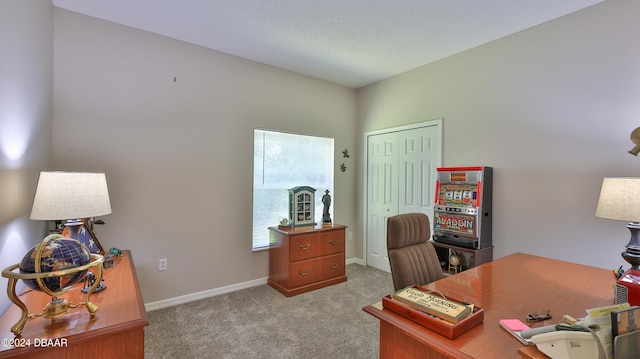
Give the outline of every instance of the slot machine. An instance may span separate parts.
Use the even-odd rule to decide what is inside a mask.
[[[492,246],[492,167],[476,166],[472,167],[461,167],[437,168],[437,175],[434,214],[434,241],[467,248],[478,249]]]

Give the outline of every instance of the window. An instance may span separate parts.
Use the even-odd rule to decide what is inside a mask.
[[[315,210],[316,222],[321,222],[323,210],[322,197],[327,189],[333,195],[334,159],[334,139],[330,138],[295,134],[282,132],[254,129],[253,210],[253,250],[267,249],[269,245],[269,234],[267,228],[278,224],[280,219],[288,217],[288,189],[298,186],[309,186],[315,189]],[[334,212],[331,206],[329,212]]]

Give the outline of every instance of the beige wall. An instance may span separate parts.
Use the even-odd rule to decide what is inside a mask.
[[[494,222],[495,257],[521,251],[609,268],[624,264],[618,255],[629,238],[624,223],[599,219],[594,216],[600,183],[603,176],[637,176],[640,160],[626,153],[632,146],[628,134],[640,124],[640,49],[633,43],[640,30],[633,16],[640,8],[633,0],[610,1],[356,91],[181,42],[53,8],[48,0],[31,1],[11,0],[0,4],[0,43],[10,56],[0,57],[0,143],[3,147],[0,168],[0,268],[17,262],[29,246],[41,238],[42,224],[27,220],[39,170],[49,168],[51,146],[54,169],[105,171],[110,185],[113,213],[104,218],[108,225],[96,229],[103,246],[132,249],[146,303],[267,277],[267,253],[250,251],[252,128],[258,127],[332,136],[336,138],[336,166],[343,162],[341,152],[345,147],[352,153],[346,174],[336,170],[335,221],[349,225],[355,239],[348,243],[347,258],[362,258],[361,182],[362,136],[363,132],[444,117],[444,165],[484,165],[495,167]],[[23,131],[10,138],[26,138],[27,144],[21,156],[7,155],[5,129]],[[6,104],[20,103],[19,117],[7,117]],[[169,271],[157,272],[157,258],[169,258]],[[54,56],[53,127],[51,120],[52,52]],[[9,303],[0,299],[0,310]]]
[[[339,171],[342,149],[353,151],[356,140],[355,90],[350,89],[156,35],[63,10],[55,9],[55,80],[53,146],[53,165],[60,169],[106,171],[114,213],[103,218],[107,224],[96,229],[98,238],[105,248],[115,247],[132,250],[145,302],[151,302],[268,277],[268,253],[251,251],[253,128],[276,129],[334,137],[336,149],[336,175],[333,205],[335,222],[347,225],[355,232],[355,172],[353,168],[344,173]],[[158,258],[168,258],[168,271],[158,272]],[[349,241],[346,257],[358,255]]]
[[[640,28],[637,16],[640,12],[640,2],[629,0],[609,1],[417,69],[360,90],[358,94],[358,133],[444,117],[444,166],[481,165],[494,166],[493,227],[494,258],[516,252],[526,252],[609,268],[626,265],[619,255],[630,238],[625,223],[600,219],[594,216],[602,178],[606,176],[640,176],[640,159],[627,153],[633,146],[629,138],[630,132],[640,124],[640,48],[637,44]]]
[[[0,4],[0,206],[0,270],[20,262],[23,256],[31,246],[43,239],[46,231],[44,222],[29,220],[32,202],[40,170],[47,169],[50,163],[51,143],[53,59],[53,7],[50,0],[2,0]],[[0,295],[0,314],[11,304],[6,295]],[[5,294],[7,286],[7,280],[0,276],[0,289]],[[18,290],[25,286],[19,281]]]

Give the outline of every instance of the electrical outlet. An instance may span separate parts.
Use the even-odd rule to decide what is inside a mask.
[[[348,241],[352,241],[353,239],[352,232],[348,232]]]
[[[159,259],[158,267],[158,271],[166,271],[168,268],[167,263],[167,259],[165,258],[161,259]]]

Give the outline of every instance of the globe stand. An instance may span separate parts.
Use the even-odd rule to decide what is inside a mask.
[[[49,319],[55,319],[64,316],[72,309],[83,305],[86,306],[90,316],[94,317],[98,309],[97,305],[90,301],[90,297],[102,280],[103,272],[102,264],[104,261],[104,256],[97,254],[91,254],[91,262],[84,265],[72,268],[49,272],[40,272],[40,265],[35,265],[36,273],[20,273],[14,271],[20,267],[20,263],[5,268],[2,272],[2,276],[8,279],[7,293],[11,301],[21,309],[21,318],[12,326],[11,331],[18,337],[20,337],[27,321],[36,317],[43,317]],[[86,271],[93,267],[96,267],[96,279],[92,286],[86,293],[85,301],[74,305],[65,298],[57,298],[67,292],[68,287],[58,291],[52,291],[44,284],[43,279],[45,278],[65,276],[83,271]],[[38,284],[39,289],[52,297],[52,299],[39,314],[29,314],[27,306],[22,302],[16,292],[16,285],[18,279],[26,280],[35,279]],[[57,234],[52,234],[45,238],[42,242],[36,254],[35,263],[40,263],[42,250],[51,239],[65,238]]]
[[[56,318],[66,315],[70,310],[70,302],[63,298],[59,298],[53,297],[51,301],[46,306],[43,310],[46,314],[43,315],[48,318]]]

